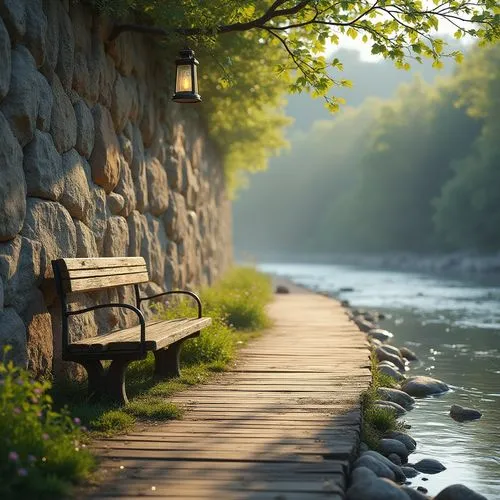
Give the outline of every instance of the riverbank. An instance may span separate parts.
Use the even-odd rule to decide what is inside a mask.
[[[274,272],[294,278],[303,285],[332,294],[341,289],[352,289],[339,295],[364,308],[383,312],[387,318],[381,321],[381,326],[394,332],[396,345],[409,347],[417,353],[419,361],[413,363],[411,374],[432,376],[447,382],[451,389],[442,396],[417,399],[414,408],[402,418],[412,426],[411,433],[418,443],[416,451],[410,456],[413,463],[425,458],[434,457],[448,467],[444,472],[426,477],[427,481],[417,478],[413,480],[413,486],[425,486],[431,495],[436,495],[448,485],[460,481],[492,500],[500,498],[500,482],[498,476],[498,460],[500,448],[496,426],[500,412],[498,388],[499,375],[498,362],[500,358],[497,311],[500,287],[489,285],[485,287],[480,281],[447,280],[434,276],[337,266],[292,264],[267,265],[261,267],[268,272]],[[453,403],[478,408],[485,414],[479,421],[457,423],[448,414]]]

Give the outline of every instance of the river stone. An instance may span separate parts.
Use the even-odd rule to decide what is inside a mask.
[[[94,146],[95,135],[94,120],[90,109],[84,101],[80,99],[74,105],[74,109],[77,125],[76,150],[87,159],[89,159],[92,153]]]
[[[375,459],[380,461],[391,469],[395,474],[395,478],[397,482],[402,483],[406,480],[406,478],[400,466],[398,466],[392,462],[383,455],[373,450],[370,450],[364,453],[360,456],[370,456]]]
[[[103,105],[97,104],[92,110],[95,126],[95,140],[90,162],[92,169],[92,175],[94,182],[104,188],[107,193],[111,192],[117,184],[120,176],[120,163],[119,159],[120,151],[118,141],[114,129],[110,113]]]
[[[388,479],[369,476],[365,474],[365,477],[361,478],[354,482],[351,487],[347,490],[346,500],[409,500],[409,498],[400,487]],[[356,470],[361,470],[365,468],[360,468]]]
[[[430,497],[427,496],[421,492],[409,487],[403,485],[401,488],[408,496],[411,500],[428,500]]]
[[[411,466],[420,472],[428,474],[435,474],[447,469],[444,465],[435,459],[425,458],[412,465]]]
[[[450,416],[455,420],[461,422],[471,420],[475,420],[481,418],[482,414],[480,411],[470,408],[463,407],[459,405],[453,404],[450,409]]]
[[[27,364],[26,328],[23,322],[17,313],[13,308],[8,307],[0,312],[0,323],[2,327],[0,330],[0,353],[5,345],[10,345],[12,348],[7,356],[7,360],[12,360],[16,365],[26,368]]]
[[[354,321],[360,330],[366,333],[367,333],[371,330],[376,329],[376,325],[375,324],[365,320],[364,318],[360,318],[356,317]]]
[[[360,467],[365,467],[369,469],[375,473],[379,477],[385,477],[392,480],[395,480],[395,473],[386,465],[380,461],[370,456],[362,456],[356,460],[353,465],[353,469]]]
[[[81,157],[75,149],[71,150],[63,154],[62,159],[65,186],[63,195],[61,196],[60,201],[72,216],[80,220],[87,220],[92,202],[88,179],[90,175],[90,168],[86,160]]]
[[[378,362],[378,366],[384,366],[382,365],[389,366],[400,373],[403,374],[405,373],[405,370],[403,370],[397,367],[393,362],[386,360]]]
[[[125,218],[120,216],[111,216],[107,222],[107,231],[104,240],[104,257],[122,257],[128,255],[129,237],[129,232],[127,222]]]
[[[405,363],[400,357],[393,354],[385,350],[384,346],[380,346],[375,349],[375,355],[379,361],[384,361],[384,360],[392,362],[399,369],[403,371],[405,370]]]
[[[387,457],[390,461],[397,465],[402,466],[403,463],[400,456],[395,453],[392,453],[387,456]]]
[[[379,440],[378,447],[378,451],[382,454],[387,457],[392,454],[395,454],[399,456],[403,462],[407,463],[408,454],[408,450],[404,444],[398,440],[388,438],[384,438]]]
[[[93,234],[89,227],[82,222],[77,219],[73,219],[75,226],[76,233],[77,251],[76,256],[77,258],[94,257],[99,257],[99,255],[94,235]]]
[[[374,403],[376,407],[383,408],[381,409],[386,409],[394,413],[396,417],[400,417],[406,413],[406,410],[401,406],[396,403],[388,401],[380,400],[376,400]]]
[[[461,484],[455,484],[447,487],[434,497],[434,500],[488,500],[484,496],[476,492]]]
[[[409,349],[405,347],[401,347],[400,350],[402,356],[409,361],[414,361],[418,360],[418,359],[415,353]]]
[[[26,0],[2,0],[0,3],[0,16],[3,20],[11,38],[15,42],[20,41],[24,36],[26,32]]]
[[[61,204],[36,198],[27,198],[27,208],[25,222],[21,234],[27,238],[40,242],[44,248],[45,266],[47,277],[52,275],[51,260],[67,257],[76,257],[76,233],[74,224],[68,212]]]
[[[2,279],[4,287],[4,298],[5,306],[13,306],[18,312],[24,308],[28,293],[33,288],[39,285],[45,273],[45,259],[42,260],[42,256],[43,250],[40,242],[30,240],[19,236],[14,239],[6,243],[0,243],[0,275]]]
[[[10,37],[0,16],[0,103],[7,94],[9,90],[11,75],[11,48]]]
[[[403,391],[397,389],[381,387],[377,391],[382,399],[396,403],[401,406],[407,410],[411,410],[415,402],[414,398],[409,395]]]
[[[77,123],[74,108],[57,75],[54,74],[51,87],[54,97],[54,103],[52,109],[51,124],[50,131],[57,149],[61,154],[76,146],[77,132]]]
[[[395,439],[403,443],[406,447],[409,453],[412,453],[416,448],[416,441],[412,437],[405,433],[398,431],[388,431],[384,434],[384,438]]]
[[[24,149],[24,169],[27,186],[27,196],[38,197],[54,201],[58,201],[64,190],[64,178],[61,155],[57,151],[52,140],[50,134],[35,130],[34,138]]]
[[[42,4],[42,0],[31,0],[26,3],[26,34],[24,38],[24,42],[32,54],[36,62],[38,68],[42,66],[45,60],[46,40],[47,22],[47,18],[43,10]]]
[[[400,349],[394,346],[388,344],[384,344],[382,347],[383,350],[398,357],[398,358],[402,359],[402,357]]]
[[[120,158],[120,177],[117,185],[115,188],[115,193],[123,197],[124,205],[120,214],[127,218],[136,207],[136,198],[132,174],[129,165],[121,155]]]
[[[12,132],[7,121],[0,111],[0,226],[0,241],[6,241],[15,237],[21,229],[23,224],[26,210],[26,186],[25,177],[23,169],[23,157],[21,147]]]
[[[404,380],[405,377],[398,371],[392,367],[388,365],[383,364],[379,364],[378,368],[379,372],[389,376],[395,380],[400,381]]]
[[[449,387],[442,381],[426,376],[416,376],[406,379],[401,385],[402,390],[408,394],[415,397],[423,397],[448,391]]]
[[[417,470],[412,467],[407,465],[403,465],[402,468],[403,473],[404,473],[407,478],[411,478],[416,477],[419,473]]]
[[[147,158],[146,163],[146,170],[148,186],[148,190],[149,210],[153,215],[158,216],[162,214],[167,210],[169,202],[167,175],[163,167],[157,158]]]
[[[386,342],[394,337],[394,335],[390,332],[386,330],[377,328],[373,328],[373,329],[368,330],[367,335],[368,333],[368,336],[378,340],[382,342]]]

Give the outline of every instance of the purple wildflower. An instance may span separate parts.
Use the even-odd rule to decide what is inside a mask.
[[[37,388],[34,389],[34,393],[38,395],[42,394],[43,390],[42,392],[42,389],[41,389],[37,387]]]
[[[20,468],[19,470],[18,468],[17,474],[18,472],[18,476],[22,477],[26,477],[28,475],[28,471],[24,468]]]
[[[73,420],[74,424],[79,425],[81,424],[81,422],[80,418],[76,417]]]
[[[11,451],[10,453],[9,451],[8,457],[9,461],[12,461],[17,462],[19,460],[19,456],[17,452],[13,451]]]

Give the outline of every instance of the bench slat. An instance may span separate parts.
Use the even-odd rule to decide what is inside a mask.
[[[168,346],[192,333],[194,333],[211,324],[212,319],[208,317],[198,318],[161,321],[154,321],[146,325],[146,349],[155,351]],[[80,340],[69,345],[68,350],[73,354],[78,354],[88,352],[104,352],[130,350],[136,350],[140,348],[140,327],[136,326],[127,329],[87,339]]]
[[[143,257],[101,257],[97,258],[71,258],[59,259],[58,262],[62,261],[67,271],[83,269],[105,269],[117,267],[136,266],[147,266]]]
[[[103,269],[85,269],[73,270],[69,271],[69,277],[66,276],[62,279],[75,279],[95,277],[120,275],[138,273],[143,272],[147,272],[147,266],[141,266],[136,265],[132,266],[117,267],[110,269],[109,268]]]
[[[149,280],[149,276],[147,272],[136,273],[111,276],[94,277],[75,279],[63,279],[62,283],[65,290],[68,293],[93,291],[105,288],[148,282]]]

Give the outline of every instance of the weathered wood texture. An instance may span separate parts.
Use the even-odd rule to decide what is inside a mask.
[[[337,302],[321,296],[305,293],[293,293],[288,295],[278,295],[269,309],[275,325],[267,334],[245,347],[232,369],[212,382],[178,394],[172,399],[187,409],[184,420],[144,426],[130,435],[96,441],[92,446],[102,459],[101,467],[105,470],[104,481],[84,495],[93,498],[142,498],[146,496],[175,499],[339,500],[343,498],[350,461],[355,457],[359,445],[360,417],[359,397],[370,381],[367,344],[364,336],[348,318]]]

